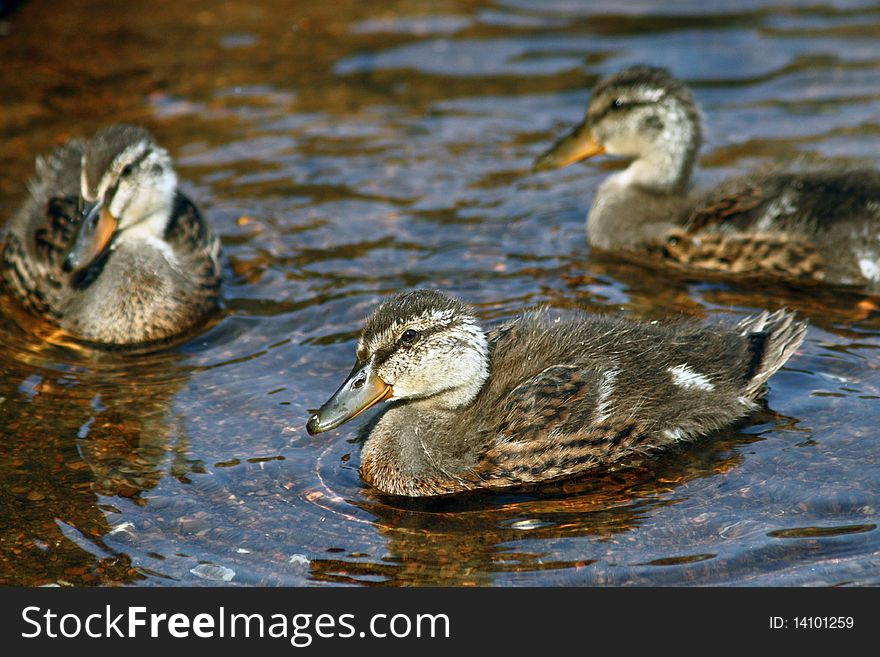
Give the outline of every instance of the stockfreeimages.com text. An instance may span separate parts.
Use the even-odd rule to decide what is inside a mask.
[[[294,647],[308,647],[316,638],[384,638],[389,637],[450,638],[450,618],[445,614],[375,614],[359,629],[355,614],[322,614],[300,613],[292,615],[251,613],[232,613],[220,606],[215,613],[199,613],[191,616],[184,613],[149,613],[145,606],[126,607],[123,611],[114,611],[107,604],[103,612],[84,614],[66,613],[60,616],[51,610],[35,606],[24,607],[21,617],[27,627],[21,634],[22,638],[50,637],[128,638],[169,636],[175,638],[197,637],[202,638],[287,638]]]

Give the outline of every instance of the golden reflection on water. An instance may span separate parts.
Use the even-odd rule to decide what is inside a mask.
[[[168,475],[183,477],[195,466],[189,458],[185,430],[171,412],[171,400],[186,380],[175,367],[176,357],[172,352],[140,362],[107,363],[108,355],[68,351],[66,369],[46,367],[51,355],[58,359],[66,348],[25,338],[13,346],[21,362],[14,367],[5,364],[0,384],[4,425],[0,478],[4,483],[2,511],[7,526],[0,563],[0,581],[12,584],[42,584],[46,583],[101,584],[135,581],[142,578],[126,556],[105,545],[104,536],[119,530],[113,523],[112,498],[126,498],[140,504],[140,496]],[[7,327],[7,338],[19,332]],[[12,350],[7,340],[7,359]]]

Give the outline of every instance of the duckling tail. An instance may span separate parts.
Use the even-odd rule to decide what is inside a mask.
[[[796,351],[804,339],[807,329],[807,322],[795,321],[794,313],[785,309],[770,313],[765,311],[756,316],[747,318],[739,323],[737,327],[741,334],[749,339],[749,347],[752,357],[745,378],[744,395],[749,398],[755,398],[759,396],[765,383]]]

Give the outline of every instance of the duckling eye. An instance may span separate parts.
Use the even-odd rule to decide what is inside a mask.
[[[127,164],[122,170],[120,176],[123,178],[129,177],[132,174],[134,170],[134,166],[131,164]]]
[[[401,340],[406,343],[412,343],[418,336],[418,332],[413,329],[408,329],[401,335]]]
[[[623,107],[624,103],[624,100],[619,97],[614,100],[613,105],[615,108],[619,108]]]

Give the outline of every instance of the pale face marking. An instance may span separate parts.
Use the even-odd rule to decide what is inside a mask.
[[[80,194],[85,201],[92,202],[98,199],[92,197],[89,191],[89,186],[86,174],[86,159],[84,155],[81,159],[80,178]]]

